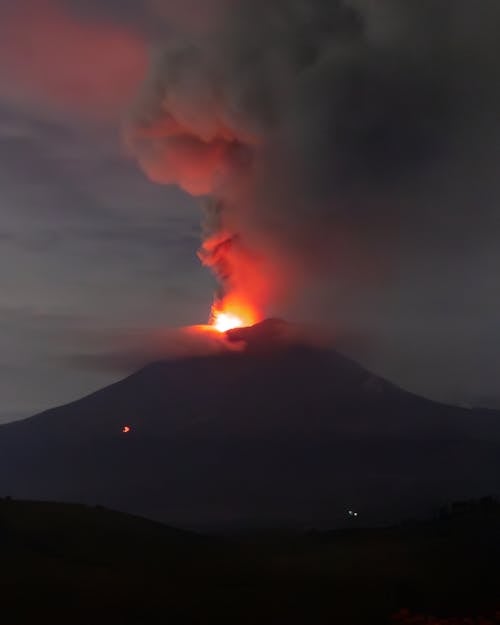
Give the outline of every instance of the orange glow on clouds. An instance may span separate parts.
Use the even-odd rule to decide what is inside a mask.
[[[79,16],[68,7],[69,3],[58,0],[16,0],[0,4],[0,73],[2,77],[0,96],[21,105],[50,112],[58,117],[76,115],[99,120],[118,119],[136,91],[146,74],[148,61],[147,46],[138,32],[126,27],[87,17]]]

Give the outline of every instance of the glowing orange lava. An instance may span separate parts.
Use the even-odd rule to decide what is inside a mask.
[[[217,304],[213,307],[211,316],[210,325],[220,333],[224,333],[232,329],[251,326],[257,322],[259,317],[255,310],[248,306],[225,301],[223,304]]]
[[[239,328],[244,326],[244,322],[238,316],[231,313],[219,312],[214,317],[213,324],[216,330],[222,333],[235,328]]]
[[[131,431],[131,427],[129,426],[124,426],[122,429],[122,433],[126,434],[130,432]]]

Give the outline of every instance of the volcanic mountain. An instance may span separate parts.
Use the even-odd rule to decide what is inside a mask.
[[[355,509],[366,522],[388,521],[418,511],[428,513],[430,507],[446,501],[496,492],[500,468],[498,412],[445,406],[408,393],[371,373],[337,352],[286,338],[286,323],[270,320],[254,327],[228,332],[228,340],[243,344],[246,348],[221,354],[153,363],[123,380],[78,401],[0,428],[0,496],[99,504],[186,527],[221,526],[225,524],[256,525],[333,525],[345,522],[348,509]]]

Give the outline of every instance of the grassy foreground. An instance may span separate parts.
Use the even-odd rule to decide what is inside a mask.
[[[500,607],[500,515],[497,508],[470,511],[430,522],[383,529],[357,529],[296,535],[271,533],[240,537],[206,537],[170,528],[147,520],[102,509],[76,505],[0,500],[0,545],[2,556],[0,579],[1,622],[11,625],[114,625],[170,623],[176,625],[212,624],[223,625],[289,625],[294,624],[373,625],[379,623],[462,623],[451,617],[484,616],[469,623],[494,622],[494,611]]]

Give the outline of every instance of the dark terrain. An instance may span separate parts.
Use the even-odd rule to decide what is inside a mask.
[[[363,523],[371,525],[429,513],[442,502],[497,493],[500,470],[498,411],[470,410],[435,403],[399,389],[336,352],[280,339],[281,322],[270,321],[230,335],[247,343],[246,351],[154,363],[120,382],[73,403],[0,428],[0,496],[98,504],[186,528],[271,527],[327,528],[342,525],[350,508],[358,509]],[[124,425],[132,427],[128,434],[121,433]]]
[[[489,501],[458,509],[438,520],[373,530],[354,527],[330,532],[249,534],[229,537],[205,537],[108,510],[77,505],[0,500],[0,542],[3,560],[0,575],[2,622],[11,625],[45,624],[56,625],[145,625],[163,623],[179,625],[263,625],[319,624],[364,625],[388,624],[402,607],[418,613],[443,617],[492,614],[500,604],[500,514],[498,504]]]

